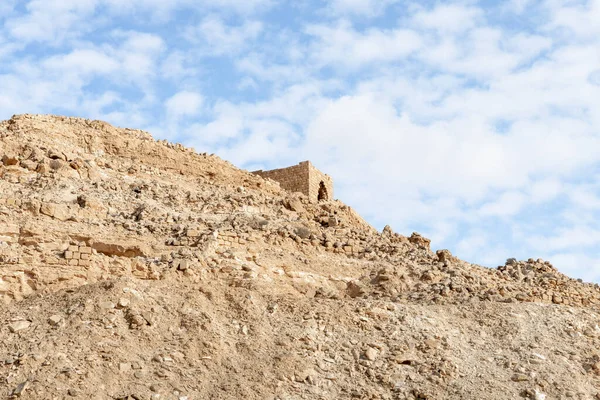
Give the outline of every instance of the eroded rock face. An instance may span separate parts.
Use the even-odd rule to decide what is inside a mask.
[[[338,201],[311,202],[302,195],[288,193],[274,183],[238,169],[215,156],[197,153],[180,145],[157,141],[143,131],[116,128],[104,122],[62,117],[22,115],[0,124],[0,362],[0,391],[33,398],[169,398],[293,399],[298,398],[449,399],[561,398],[595,396],[600,359],[596,352],[600,341],[595,310],[600,300],[599,287],[569,279],[544,260],[510,261],[494,270],[460,261],[447,250],[430,251],[430,240],[415,232],[408,238],[387,227],[379,234],[349,207]]]

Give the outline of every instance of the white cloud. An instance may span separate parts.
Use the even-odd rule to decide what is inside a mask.
[[[25,42],[37,41],[42,42],[50,42],[57,45],[67,38],[75,38],[79,37],[91,29],[90,24],[85,24],[85,19],[90,18],[96,7],[97,0],[71,0],[57,1],[31,0],[26,5],[27,14],[12,18],[5,23],[5,27],[12,37]]]
[[[563,192],[565,185],[562,184],[561,181],[555,178],[548,178],[535,182],[530,186],[529,191],[530,200],[534,203],[539,203],[551,201],[553,200]]]
[[[458,5],[460,4],[441,4],[430,10],[423,10],[415,14],[413,18],[413,23],[419,27],[438,31],[442,33],[459,33],[474,28],[483,17],[483,13],[481,9],[477,7]]]
[[[569,252],[559,252],[551,255],[552,261],[555,266],[559,265],[562,272],[566,274],[580,278],[587,282],[596,282],[600,281],[600,254],[596,254],[593,256],[586,255],[581,253]]]
[[[198,68],[195,60],[190,53],[177,50],[173,50],[160,62],[160,70],[161,74],[164,78],[171,79],[177,82],[179,82],[184,79],[201,75],[202,71]]]
[[[219,11],[233,14],[248,15],[261,12],[269,9],[276,4],[276,0],[247,0],[243,1],[235,0],[172,0],[168,1],[160,0],[98,0],[108,7],[111,13],[120,15],[129,14],[150,13],[155,21],[164,22],[172,18],[174,11],[186,9],[192,11],[196,10],[202,13],[209,11]]]
[[[356,30],[346,21],[340,21],[336,26],[314,25],[307,27],[307,33],[317,40],[313,48],[312,57],[318,66],[327,66],[357,68],[371,63],[396,61],[413,53],[422,46],[421,37],[416,32],[407,29],[379,30],[372,29],[363,33]]]
[[[345,14],[350,14],[362,17],[371,17],[382,14],[389,5],[400,2],[397,0],[328,0],[329,3],[327,7],[328,12],[334,15]]]
[[[567,195],[574,206],[575,206],[579,209],[588,210],[600,210],[600,188],[589,185],[578,185],[568,188]]]
[[[177,120],[183,117],[197,116],[203,105],[204,99],[199,93],[188,91],[182,91],[177,93],[168,99],[165,103],[165,105],[168,117]]]
[[[68,54],[53,56],[44,61],[43,66],[56,73],[60,73],[91,74],[95,73],[100,74],[107,74],[116,71],[120,66],[119,62],[105,53],[94,49],[77,49]]]
[[[563,28],[567,29],[572,33],[583,39],[595,39],[595,37],[600,31],[600,24],[597,23],[600,21],[600,0],[591,0],[579,2],[557,2],[548,0],[547,5],[550,9],[552,17],[547,26],[550,29]]]
[[[527,202],[527,197],[523,194],[518,192],[511,191],[503,193],[499,198],[485,204],[480,208],[479,213],[483,216],[489,216],[508,217],[517,214]]]
[[[252,41],[256,40],[263,28],[262,23],[258,21],[247,21],[239,26],[234,26],[226,25],[221,18],[215,16],[211,16],[204,19],[196,26],[188,28],[185,33],[186,39],[196,44],[201,44],[203,49],[202,53],[206,53],[210,55],[215,55],[234,54],[238,53],[244,48],[250,45]]]
[[[535,1],[533,0],[509,0],[506,4],[505,8],[509,11],[513,12],[517,14],[521,14]]]
[[[0,5],[0,19],[6,18],[7,16],[11,15],[14,10],[14,8],[16,4],[16,0],[4,0]]]
[[[525,34],[521,33],[513,36],[508,35],[500,29],[485,27],[477,27],[468,32],[465,36],[444,36],[433,41],[427,49],[419,54],[426,63],[450,72],[486,79],[502,76],[529,62],[551,46],[551,40],[540,36]]]
[[[580,225],[558,229],[555,234],[547,235],[532,235],[527,240],[530,245],[535,249],[543,251],[547,253],[564,251],[568,249],[596,246],[600,243],[600,230],[584,225]]]

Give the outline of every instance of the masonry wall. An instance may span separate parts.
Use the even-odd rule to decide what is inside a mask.
[[[295,166],[285,168],[266,171],[255,171],[254,173],[264,178],[269,178],[279,182],[282,188],[292,192],[301,192],[308,196],[309,194],[309,180],[310,162],[304,161]]]
[[[318,202],[319,191],[321,182],[323,182],[327,195],[327,200],[333,200],[333,181],[328,175],[324,174],[317,169],[308,161],[304,161],[295,166],[267,171],[255,171],[254,173],[264,178],[269,178],[279,182],[283,189],[293,192],[300,192],[309,197],[310,201],[314,202]]]
[[[311,201],[318,201],[319,192],[322,181],[323,182],[326,192],[327,197],[323,200],[334,200],[333,181],[328,175],[324,174],[313,166],[310,162],[308,162],[309,172],[308,195]]]

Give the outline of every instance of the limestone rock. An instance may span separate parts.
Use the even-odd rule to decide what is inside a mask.
[[[26,320],[21,320],[10,323],[8,326],[10,331],[14,333],[26,330],[31,326],[31,322]]]

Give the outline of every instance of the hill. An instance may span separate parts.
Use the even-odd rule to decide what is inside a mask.
[[[429,240],[416,233],[405,237],[387,228],[378,233],[349,207],[337,200],[312,203],[302,194],[285,192],[277,182],[246,172],[213,155],[199,154],[178,144],[154,140],[147,132],[116,128],[104,122],[55,116],[20,115],[0,124],[0,391],[3,396],[37,399],[439,399],[591,399],[600,392],[600,331],[597,313],[600,296],[599,286],[570,279],[544,260],[509,261],[493,270],[457,259],[448,250],[431,251]]]

